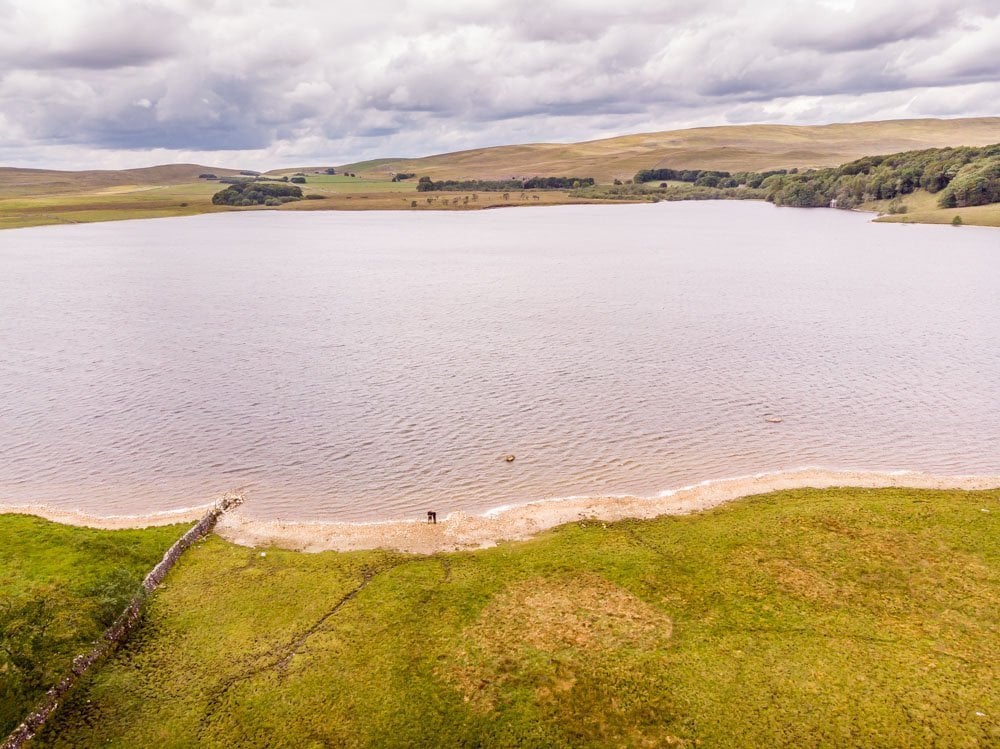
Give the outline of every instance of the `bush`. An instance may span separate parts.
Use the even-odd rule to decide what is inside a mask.
[[[308,194],[303,197],[308,200],[318,200],[325,199],[326,196],[321,194]]]
[[[952,220],[951,223],[952,226],[960,226],[964,223],[963,222],[960,215],[955,215]]]
[[[243,206],[266,205],[268,199],[276,199],[282,202],[286,202],[301,199],[302,195],[301,188],[295,185],[280,183],[258,183],[243,182],[230,185],[225,189],[216,193],[212,199],[213,204],[218,205]]]
[[[131,601],[134,596],[140,595],[144,592],[140,585],[140,579],[126,567],[116,567],[105,574],[87,591],[90,597],[94,600],[96,619],[104,629],[113,623]]]
[[[290,180],[291,183],[302,184],[306,183],[306,179],[305,176],[293,176]]]

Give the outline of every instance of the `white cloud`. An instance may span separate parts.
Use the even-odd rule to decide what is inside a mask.
[[[995,114],[1000,72],[1000,9],[994,0],[886,0],[877,4],[827,0],[766,4],[749,0],[679,0],[667,3],[644,0],[483,0],[458,4],[449,0],[375,0],[349,5],[309,0],[248,3],[234,0],[0,0],[0,133],[0,157],[6,163],[71,166],[115,166],[186,160],[262,167],[311,163],[336,163],[378,155],[413,155],[500,143],[580,139],[698,124],[761,121],[800,123],[887,117]]]

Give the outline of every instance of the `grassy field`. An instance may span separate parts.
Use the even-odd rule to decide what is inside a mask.
[[[901,200],[907,209],[906,213],[893,215],[885,214],[875,220],[879,222],[899,223],[951,224],[955,216],[959,216],[965,225],[1000,227],[1000,204],[945,209],[938,207],[937,201],[938,197],[923,190],[919,190],[906,196]],[[862,206],[867,210],[886,212],[890,201],[878,201]]]
[[[391,177],[381,176],[374,178],[351,177],[339,174],[333,175],[308,173],[305,177],[308,182],[300,185],[304,192],[328,191],[332,194],[339,193],[381,193],[386,192],[407,194],[416,192],[417,179],[406,180],[399,182],[392,182]],[[278,176],[292,176],[297,172],[286,170],[278,170],[270,174]]]
[[[289,203],[277,208],[236,208],[211,204],[212,195],[225,186],[218,183],[203,181],[169,185],[122,185],[81,192],[60,192],[49,195],[32,195],[0,197],[0,229],[48,225],[192,215],[239,210],[452,210],[540,204],[544,205],[590,202],[584,199],[571,198],[566,191],[547,191],[511,192],[506,200],[501,193],[445,192],[417,193],[415,182],[409,181],[395,183],[388,179],[367,179],[322,175],[310,175],[306,184],[301,185],[304,194],[322,195],[322,199]]]
[[[136,185],[120,186],[76,193],[72,192],[0,198],[0,229],[59,224],[68,224],[131,219],[194,215],[231,209],[224,206],[213,206],[211,196],[221,188],[217,183],[198,182],[173,185]]]
[[[789,491],[737,502],[700,515],[603,524],[593,521],[569,524],[528,541],[480,551],[419,557],[384,552],[307,554],[236,547],[213,537],[190,550],[151,602],[147,621],[137,638],[74,694],[35,745],[56,747],[595,746],[915,746],[984,747],[1000,744],[1000,493],[837,489]]]
[[[0,515],[0,737],[11,731],[42,693],[67,671],[73,656],[86,651],[103,630],[105,618],[123,607],[118,594],[135,587],[186,527],[170,526],[138,531],[101,531],[63,526],[27,516]],[[31,667],[21,662],[30,659]]]

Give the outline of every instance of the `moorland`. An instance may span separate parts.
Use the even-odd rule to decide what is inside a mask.
[[[334,166],[312,166],[265,171],[184,164],[115,171],[66,172],[0,167],[0,228],[188,215],[228,210],[460,210],[512,206],[602,202],[608,199],[647,200],[647,195],[611,195],[607,188],[630,183],[639,171],[661,169],[739,172],[806,171],[833,168],[867,157],[944,147],[983,146],[1000,142],[1000,118],[902,120],[813,126],[751,125],[698,128],[631,135],[573,144],[528,144],[469,150],[414,159],[387,158]],[[881,220],[949,224],[960,211],[939,205],[929,192],[919,188],[891,207],[888,199],[859,200],[854,207],[886,214]],[[243,205],[212,201],[229,181],[293,181],[303,190],[302,200],[267,202],[266,198]],[[960,209],[961,220],[966,224],[1000,225],[1000,209],[993,203]],[[564,188],[538,187],[540,177],[566,181]],[[511,183],[503,191],[478,188],[476,183]],[[420,177],[442,185],[431,191],[419,190]],[[667,199],[685,197],[681,191]]]

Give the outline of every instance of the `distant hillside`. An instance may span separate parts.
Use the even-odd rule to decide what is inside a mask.
[[[1000,142],[1000,117],[977,118],[899,120],[814,126],[752,125],[709,127],[631,135],[573,144],[534,144],[492,147],[417,158],[381,159],[345,165],[339,168],[372,178],[383,178],[395,172],[411,172],[436,179],[505,179],[516,177],[582,175],[604,182],[631,178],[638,170],[664,167],[754,171],[799,167],[832,167],[869,155],[960,145],[977,146]]]
[[[238,174],[237,170],[191,164],[174,164],[123,170],[64,171],[10,167],[0,167],[0,197],[7,197],[43,194],[70,193],[123,186],[174,185],[197,182],[200,174],[209,173],[219,176],[230,176]]]

